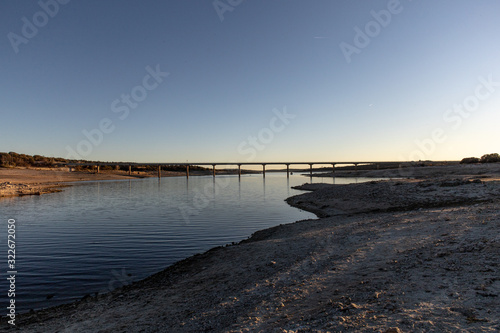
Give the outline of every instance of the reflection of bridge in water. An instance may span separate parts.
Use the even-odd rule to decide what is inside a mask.
[[[191,166],[212,166],[212,171],[214,178],[216,175],[216,166],[238,166],[238,175],[241,176],[241,166],[250,165],[262,165],[262,173],[265,178],[266,166],[275,165],[282,165],[286,166],[287,178],[290,174],[290,165],[309,165],[309,171],[311,176],[313,172],[313,165],[332,165],[332,171],[334,174],[336,165],[354,165],[356,172],[358,165],[375,165],[377,169],[384,165],[392,165],[396,164],[400,166],[402,162],[232,162],[225,162],[215,163],[211,162],[193,163],[126,163],[122,162],[118,163],[108,162],[96,162],[94,163],[70,163],[64,164],[71,169],[78,166],[93,166],[98,174],[101,166],[107,166],[128,167],[128,174],[131,175],[132,171],[132,167],[145,166],[156,166],[158,169],[158,177],[161,178],[162,167],[173,166],[184,166],[186,169],[186,177],[189,177],[189,171]]]

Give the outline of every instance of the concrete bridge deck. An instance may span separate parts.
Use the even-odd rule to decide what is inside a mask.
[[[126,162],[100,162],[78,163],[67,163],[63,164],[71,169],[78,166],[92,166],[96,168],[96,172],[99,173],[100,166],[128,166],[129,175],[133,166],[154,166],[158,167],[158,177],[161,178],[161,171],[162,167],[171,166],[184,166],[186,169],[186,177],[189,177],[189,169],[193,166],[212,166],[214,178],[216,174],[216,166],[226,166],[230,165],[238,167],[238,175],[241,176],[241,166],[250,165],[262,165],[262,173],[265,178],[266,166],[275,165],[282,165],[286,167],[288,177],[290,174],[290,165],[309,165],[310,174],[312,174],[313,166],[316,165],[332,165],[332,172],[335,172],[335,165],[354,165],[357,170],[357,165],[377,165],[377,167],[386,164],[395,164],[410,163],[408,162],[390,162],[384,161],[386,162],[198,162],[168,163],[148,163]]]

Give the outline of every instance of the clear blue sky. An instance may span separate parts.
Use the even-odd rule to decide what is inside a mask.
[[[357,1],[239,0],[201,1],[136,1],[58,0],[24,1],[9,0],[0,3],[0,151],[68,157],[75,152],[83,158],[92,160],[149,162],[220,161],[308,161],[456,159],[500,151],[500,38],[500,4],[497,0],[475,1]],[[155,80],[150,73],[158,70]]]

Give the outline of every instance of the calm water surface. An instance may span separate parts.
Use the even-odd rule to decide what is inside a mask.
[[[194,177],[187,179],[183,177],[157,179],[153,178],[127,181],[104,181],[80,183],[68,188],[62,193],[7,199],[0,201],[3,231],[0,241],[0,248],[4,249],[3,272],[7,272],[7,219],[16,219],[16,304],[18,312],[66,303],[96,292],[105,292],[151,275],[179,260],[214,247],[248,238],[255,231],[285,223],[316,218],[313,214],[291,207],[283,201],[288,197],[302,192],[290,188],[311,181],[308,177],[293,175],[288,179],[284,173],[268,173],[264,180],[262,175],[236,176]],[[360,179],[312,178],[313,182],[344,183],[364,181]],[[6,305],[8,285],[3,278],[0,284],[0,303]]]

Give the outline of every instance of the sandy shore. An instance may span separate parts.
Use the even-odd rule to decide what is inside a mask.
[[[429,168],[423,180],[416,179],[346,185],[306,185],[302,188],[312,191],[288,199],[289,204],[313,211],[324,218],[287,224],[257,232],[251,238],[236,245],[216,248],[177,263],[157,274],[108,294],[85,298],[80,302],[18,316],[17,326],[27,332],[399,332],[500,332],[500,184],[495,166],[473,166],[466,175],[461,171],[452,172]],[[1,328],[7,327],[4,316]]]
[[[42,168],[35,169],[21,168],[0,168],[0,198],[7,197],[29,195],[39,195],[48,193],[59,192],[66,186],[68,182],[106,180],[117,180],[143,178],[156,176],[158,174],[151,172],[134,172],[129,176],[127,172],[123,171],[101,171],[100,173],[82,172],[75,171],[70,173],[67,168],[56,169]],[[163,171],[162,174],[163,177],[184,175],[182,173]]]

